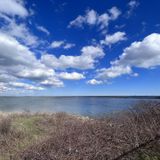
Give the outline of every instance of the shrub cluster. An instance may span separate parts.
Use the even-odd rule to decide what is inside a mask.
[[[57,114],[52,120],[53,125],[54,129],[50,131],[50,136],[41,142],[35,144],[29,147],[16,155],[16,159],[29,160],[104,160],[133,159],[149,159],[160,158],[160,144],[159,140],[160,136],[160,103],[156,102],[146,103],[144,102],[134,107],[131,110],[108,117],[87,119],[81,119],[69,116],[63,113]]]

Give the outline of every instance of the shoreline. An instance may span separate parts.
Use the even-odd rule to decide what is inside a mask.
[[[71,117],[76,118],[80,120],[91,120],[93,119],[88,116],[85,116],[74,114],[63,112],[56,112],[52,113],[46,112],[34,112],[36,113],[32,112],[4,112],[0,111],[0,117],[1,115],[3,119],[3,117],[12,116],[16,116],[14,115],[22,116],[26,115],[30,116],[34,116],[36,115],[41,116],[45,115],[46,116],[55,116],[57,114],[64,114]],[[1,120],[1,116],[0,118]]]
[[[72,98],[81,97],[79,98],[83,97],[81,98],[95,97],[104,98],[102,97],[107,98],[133,98],[137,99],[135,98],[142,99],[160,99],[160,95],[88,95],[84,96],[82,95],[78,95],[76,96],[0,96],[0,98],[21,98],[28,97],[32,97],[39,98],[37,97],[44,98],[50,97],[53,98]]]

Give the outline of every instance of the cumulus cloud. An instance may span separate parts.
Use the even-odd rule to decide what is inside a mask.
[[[29,46],[37,45],[38,38],[31,33],[25,23],[22,22],[29,14],[24,5],[24,2],[21,0],[6,0],[4,1],[0,1],[0,19],[2,23],[1,27],[0,28],[0,92],[3,92],[11,90],[16,90],[16,88],[20,88],[26,90],[42,90],[42,87],[25,83],[19,82],[21,80],[25,81],[26,80],[32,80],[33,76],[37,76],[37,73],[33,73],[33,71],[40,69],[44,72],[48,72],[49,69],[43,64],[41,64],[39,60],[37,60],[33,52],[32,53],[28,47]],[[28,72],[28,77],[24,77],[25,74],[22,74],[22,72]],[[41,74],[40,77],[42,76]]]
[[[60,48],[69,49],[75,46],[75,44],[71,43],[67,43],[64,41],[53,41],[51,44],[51,48]]]
[[[144,40],[136,42],[133,42],[130,46],[125,49],[124,50],[123,54],[120,57],[120,59],[113,62],[112,63],[112,64],[117,65],[121,64],[126,65],[128,65],[143,68],[152,68],[157,66],[160,65],[160,34],[158,33],[153,33],[144,38]]]
[[[63,81],[60,80],[55,77],[51,77],[53,78],[49,78],[44,80],[40,82],[40,84],[46,86],[50,86],[63,87],[64,85]]]
[[[118,18],[118,17],[121,13],[121,11],[116,7],[111,7],[113,8],[109,9],[110,17],[111,20],[114,20]]]
[[[22,0],[1,0],[0,3],[0,13],[7,14],[5,15],[17,16],[15,15],[22,17],[26,17],[28,15],[28,11],[26,9]]]
[[[64,43],[64,41],[53,41],[51,44],[52,49],[53,48],[57,48],[61,47]]]
[[[119,16],[121,14],[120,10],[119,10],[115,7],[111,7],[113,8],[109,9],[108,13],[104,13],[100,15],[94,10],[93,9],[89,10],[87,10],[85,15],[80,15],[75,19],[69,23],[68,27],[70,28],[71,27],[83,27],[84,25],[95,26],[95,25],[99,27],[100,30],[107,29],[108,26],[110,21],[116,20]]]
[[[37,63],[33,53],[26,47],[22,45],[14,38],[5,34],[1,33],[0,34],[0,65],[10,66],[19,64],[28,65],[34,64],[35,61]]]
[[[69,49],[76,46],[74,45],[76,44],[70,43],[66,43],[63,48],[65,49]]]
[[[37,59],[34,53],[26,46],[17,41],[13,36],[10,36],[0,32],[0,84],[1,82],[0,91],[2,92],[10,90],[21,88],[25,90],[41,90],[47,88],[45,87],[50,87],[54,86],[57,87],[62,87],[64,86],[63,82],[59,79],[78,80],[86,78],[83,74],[75,72],[69,72],[71,73],[65,72],[55,72],[54,68],[63,68],[75,67],[78,65],[75,60],[73,55],[72,57],[74,62],[70,65],[70,56],[66,56],[62,61],[57,58],[57,64],[55,64],[55,61],[52,62],[53,55],[51,55],[50,54],[51,58],[45,60],[46,63],[44,63],[44,58],[43,56],[49,56],[49,55],[43,55],[41,59]],[[85,58],[89,58],[92,64],[96,58],[101,57],[104,55],[103,51],[101,48],[92,46],[87,46],[82,48],[82,54],[80,59],[86,62]],[[29,81],[33,84],[23,83]],[[22,79],[24,82],[20,82]],[[53,65],[53,64],[57,66],[55,67]],[[81,67],[80,65],[79,63],[79,67]],[[80,60],[77,61],[80,62]],[[50,63],[51,60],[52,63]]]
[[[73,80],[78,80],[86,78],[85,77],[83,74],[75,72],[67,73],[69,72],[62,72],[60,73],[59,73],[58,77],[62,78],[60,79]]]
[[[0,93],[3,92],[4,92],[10,89],[10,88],[6,86],[6,83],[2,82],[0,82]]]
[[[32,16],[28,12],[24,5],[25,2],[22,0],[6,0],[0,2],[0,20],[2,24],[0,27],[0,32],[2,32],[17,39],[19,42],[31,47],[34,48],[40,45],[43,45],[47,42],[45,41],[40,39],[32,33],[29,27],[29,24],[26,23],[26,16]],[[41,27],[41,31],[43,29],[44,31],[44,28]]]
[[[22,88],[26,90],[44,90],[44,88],[39,86],[35,86],[30,84],[19,82],[11,82],[10,81],[9,86],[18,88]]]
[[[8,25],[4,25],[1,29],[1,33],[2,32],[10,36],[12,36],[16,38],[22,42],[26,45],[31,46],[36,46],[41,42],[37,42],[40,41],[38,38],[31,33],[26,25],[26,24],[23,23],[19,24],[16,23],[15,20],[11,20],[10,18],[10,21],[6,24]]]
[[[37,25],[36,27],[39,31],[43,32],[48,35],[50,35],[50,33],[45,27]]]
[[[25,8],[23,1],[19,0],[6,0],[0,2],[0,19],[3,24],[0,28],[0,92],[4,92],[7,91],[12,90],[16,91],[16,89],[23,90],[44,90],[45,88],[54,86],[57,87],[63,87],[64,85],[62,79],[74,79],[76,80],[85,78],[84,76],[77,73],[67,73],[62,72],[56,73],[53,67],[46,66],[40,59],[36,57],[34,52],[35,48],[40,46],[45,41],[42,41],[36,36],[32,34],[29,28],[27,23],[25,23],[23,18],[31,15],[28,12]],[[52,43],[53,48],[59,47],[61,46],[65,49],[73,48],[76,44],[56,41]],[[43,32],[48,35],[50,34],[48,30],[42,26],[36,26],[38,30]]]
[[[21,79],[33,81],[34,82],[35,81],[38,83],[43,80],[43,81],[50,78],[54,78],[56,75],[55,76],[55,71],[52,69],[47,67],[43,64],[35,57],[34,53],[29,50],[29,48],[21,44],[14,38],[3,33],[0,33],[0,81],[1,83],[5,83],[5,87],[3,84],[3,88],[7,88],[16,87],[16,86],[15,84],[20,84],[15,81],[17,81]],[[27,85],[22,88],[33,90],[39,89],[41,88],[35,88],[32,86],[28,86]],[[9,82],[16,82],[16,83],[12,84],[12,83]],[[54,85],[55,84],[53,82],[52,85]],[[55,86],[57,86],[56,82]],[[19,87],[21,86],[17,86],[18,88]]]
[[[86,17],[86,23],[88,23],[90,25],[95,25],[97,20],[97,15],[96,11],[92,10],[88,11],[87,10]]]
[[[33,90],[31,91],[35,90],[39,90],[37,91],[44,90],[44,88],[43,87],[30,84],[21,82],[18,82],[14,81],[16,82],[11,82],[7,83],[3,82],[0,82],[0,93],[8,91],[14,91],[18,89],[29,90]]]
[[[95,64],[97,61],[97,59],[101,58],[104,56],[104,52],[103,49],[97,46],[86,46],[82,48],[81,51],[82,52],[80,56],[70,56],[62,55],[58,58],[53,55],[48,54],[44,54],[41,58],[42,64],[43,62],[46,66],[51,67],[55,69],[65,69],[69,68],[84,69],[93,69]]]
[[[125,48],[123,52],[119,57],[120,58],[116,60],[111,62],[111,67],[106,69],[98,70],[97,78],[102,78],[106,79],[115,78],[122,75],[129,74],[135,75],[133,72],[133,67],[149,69],[154,68],[158,66],[160,66],[160,34],[158,33],[152,33],[146,37],[141,41],[137,41],[132,43],[129,47]]]
[[[132,72],[131,68],[128,66],[118,65],[120,66],[111,66],[110,68],[102,69],[97,71],[98,73],[97,78],[105,79],[109,79],[114,78],[127,74],[131,74]]]
[[[126,40],[127,38],[126,37],[126,33],[124,32],[119,32],[121,31],[117,32],[111,35],[107,34],[105,37],[105,40],[101,40],[100,44],[101,43],[103,45],[108,45],[109,46],[115,43]]]
[[[44,79],[47,77],[51,77],[55,75],[55,74],[54,70],[47,68],[49,69],[45,68],[47,67],[39,66],[39,69],[37,65],[37,68],[31,68],[33,69],[29,68],[23,69],[16,73],[16,76],[22,78],[27,78],[32,80],[36,80],[37,78],[37,80]]]
[[[6,73],[6,70],[2,69],[0,69],[0,82],[7,82],[11,81],[15,81],[18,79],[16,77],[10,74]]]
[[[92,80],[88,80],[87,83],[88,84],[94,85],[98,85],[103,84],[103,81],[94,79],[90,79]]]

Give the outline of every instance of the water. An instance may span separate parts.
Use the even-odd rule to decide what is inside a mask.
[[[101,115],[113,112],[117,112],[128,108],[133,106],[141,101],[153,101],[156,99],[136,98],[121,98],[101,97],[0,97],[0,111],[9,112],[21,112],[25,111],[38,112],[50,112],[48,113],[57,112],[65,112],[73,114],[93,116],[97,115]],[[157,99],[157,101],[160,101],[160,99]]]

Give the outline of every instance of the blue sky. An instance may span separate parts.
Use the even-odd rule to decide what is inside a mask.
[[[0,2],[0,95],[46,95],[60,96],[77,95],[160,95],[160,26],[160,20],[159,11],[160,1],[156,0],[153,2],[142,0],[126,0],[122,1],[118,0],[101,0],[97,1],[89,0],[78,1],[72,0],[32,0],[28,1],[22,0],[6,0]]]

